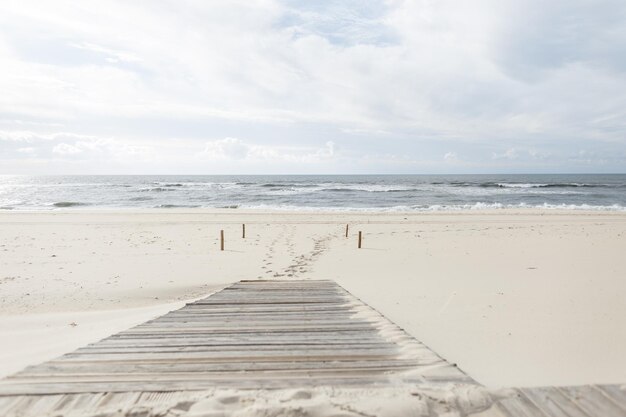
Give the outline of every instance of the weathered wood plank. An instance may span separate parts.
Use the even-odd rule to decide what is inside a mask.
[[[393,358],[399,356],[395,350],[368,350],[365,354],[349,350],[338,349],[326,355],[320,354],[316,351],[304,352],[279,351],[259,352],[242,351],[214,352],[195,352],[135,353],[120,353],[110,354],[106,353],[88,354],[69,354],[58,361],[82,362],[87,366],[91,363],[102,362],[110,362],[133,361],[137,363],[146,362],[150,363],[154,362],[173,361],[180,363],[188,362],[197,363],[204,361],[239,362],[263,362],[289,360],[302,362],[313,361],[333,360],[337,361],[354,359],[375,360]]]
[[[335,338],[329,337],[329,333],[319,333],[308,336],[300,334],[294,334],[291,338],[283,334],[279,335],[267,334],[221,334],[213,337],[199,333],[190,334],[188,333],[169,333],[165,334],[160,338],[154,333],[147,334],[135,334],[124,337],[108,338],[102,341],[102,344],[91,343],[86,347],[100,346],[116,346],[123,345],[146,346],[152,344],[157,344],[161,341],[168,343],[171,342],[181,342],[187,344],[201,343],[218,345],[241,344],[280,344],[283,342],[287,344],[353,344],[390,343],[387,341],[381,340],[373,335],[348,333]]]
[[[357,328],[325,328],[321,329],[317,328],[271,329],[261,329],[257,328],[245,329],[220,329],[208,330],[188,328],[182,329],[169,328],[147,329],[134,329],[123,334],[128,335],[155,334],[159,332],[172,335],[188,334],[205,335],[259,335],[282,334],[290,333],[299,334],[316,334],[320,333],[333,334],[347,334],[360,335],[358,334],[369,335],[376,334],[380,331],[375,327],[367,328],[355,327]]]
[[[277,320],[273,322],[259,323],[238,322],[214,323],[205,323],[201,321],[196,321],[190,322],[182,321],[177,323],[169,322],[156,322],[145,324],[135,327],[134,332],[142,331],[140,332],[154,331],[152,332],[179,330],[185,331],[197,329],[208,332],[217,331],[230,330],[238,332],[258,332],[261,327],[264,331],[273,330],[279,330],[283,331],[292,330],[298,330],[303,332],[307,332],[311,330],[342,331],[346,330],[351,331],[359,330],[368,331],[376,331],[370,323],[363,321],[344,323],[339,322],[335,323],[300,323],[294,322],[286,323]]]
[[[474,383],[469,377],[408,336],[389,338],[380,329],[388,330],[395,326],[332,281],[248,281],[238,283],[206,298],[187,305],[181,309],[104,339],[44,364],[32,366],[0,383],[0,395],[95,392],[152,391],[169,391],[215,387],[252,387],[256,388],[306,386],[333,384],[388,384],[394,381],[448,383]],[[396,326],[396,334],[403,334]]]
[[[369,376],[357,375],[327,375],[322,378],[312,378],[307,375],[300,374],[291,376],[291,378],[270,376],[265,377],[245,375],[236,375],[208,380],[188,381],[170,381],[166,383],[149,381],[134,382],[110,381],[77,384],[73,383],[30,384],[13,384],[2,387],[1,396],[24,396],[21,398],[38,398],[32,396],[77,393],[106,393],[141,392],[160,392],[193,391],[212,389],[216,387],[246,389],[257,389],[261,387],[265,389],[275,389],[289,387],[310,387],[322,385],[333,386],[387,386],[390,378],[386,375]],[[409,383],[413,382],[418,383],[423,381],[419,378],[407,379]],[[22,411],[30,409],[25,406],[16,406]],[[40,414],[27,414],[36,417]]]
[[[604,416],[609,417],[626,416],[626,399],[622,397],[623,391],[617,385],[609,385],[601,386],[587,385],[574,387],[544,387],[515,389],[513,395],[499,400],[495,407],[509,417],[591,417]]]
[[[217,315],[207,314],[179,315],[171,314],[158,320],[154,320],[146,323],[162,323],[166,324],[182,322],[193,323],[221,324],[232,323],[236,325],[240,323],[253,323],[256,325],[270,324],[277,321],[275,316],[281,313],[281,318],[280,323],[290,324],[299,323],[304,323],[308,324],[315,323],[323,323],[330,324],[343,323],[354,320],[355,322],[367,325],[373,323],[370,319],[348,315],[313,315],[291,314],[287,313],[282,316],[283,313],[278,312],[274,312],[269,315],[261,316],[257,314],[242,314],[238,315],[224,314]]]
[[[120,401],[129,404],[146,396],[140,392],[157,391],[156,396],[168,392],[193,391],[216,387],[251,388],[277,388],[324,385],[356,385],[383,386],[400,381],[412,384],[476,384],[471,378],[407,335],[390,339],[379,329],[395,326],[332,281],[244,281],[204,299],[41,365],[33,366],[0,382],[0,412],[21,409],[42,415],[51,410],[72,407],[97,407],[109,401]],[[617,386],[589,386],[585,387],[527,388],[514,390],[514,395],[500,400],[482,414],[514,417],[612,417],[625,415],[626,394]],[[396,326],[396,334],[403,334]]]
[[[599,390],[610,399],[624,410],[626,416],[626,385],[621,386],[615,385],[596,385],[595,388]]]
[[[547,387],[543,388],[539,388],[521,389],[522,392],[545,414],[550,417],[594,417],[586,413],[568,398],[563,395],[559,390],[553,387]]]
[[[330,369],[338,371],[343,370],[368,369],[391,370],[399,368],[410,368],[420,365],[417,361],[411,360],[388,359],[375,361],[371,360],[329,361],[310,361],[306,362],[286,361],[243,363],[238,362],[196,363],[181,363],[175,362],[151,364],[121,363],[113,365],[107,363],[96,365],[92,364],[87,368],[82,364],[59,362],[25,369],[21,374],[21,378],[26,377],[32,378],[36,377],[53,378],[60,375],[83,376],[105,376],[123,373],[144,374],[151,374],[156,373],[161,374],[174,373],[178,374],[191,373],[207,373],[233,371],[260,371],[283,370],[295,371],[300,370],[313,371]]]
[[[604,417],[624,417],[626,414],[623,409],[598,390],[590,386],[581,386],[579,387],[562,387],[558,388],[563,394],[587,413],[591,415],[600,415]]]
[[[519,390],[515,390],[514,394],[507,398],[500,400],[497,405],[508,417],[550,417],[544,413],[532,402]]]
[[[192,345],[177,343],[179,344],[153,345],[143,346],[127,345],[102,347],[102,346],[87,347],[75,352],[79,354],[130,353],[153,352],[175,352],[179,351],[192,352],[200,352],[239,351],[243,352],[250,351],[281,351],[285,350],[285,345],[277,344],[269,345],[247,344],[242,344],[230,346],[224,345],[194,344]],[[332,352],[336,347],[341,347],[347,350],[353,350],[357,352],[364,352],[376,349],[394,349],[393,345],[379,344],[358,344],[345,346],[337,344],[326,345],[322,344],[306,345],[292,345],[287,346],[293,351],[301,351]]]
[[[359,311],[367,311],[363,307],[347,305],[322,306],[312,305],[270,305],[252,305],[244,307],[238,306],[216,305],[214,306],[208,305],[186,305],[185,312],[215,313],[213,312],[242,313],[259,313],[264,312],[268,313],[289,312],[332,312],[355,313]]]

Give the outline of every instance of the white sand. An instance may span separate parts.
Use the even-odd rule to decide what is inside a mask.
[[[83,312],[62,312],[31,314],[20,314],[0,316],[0,333],[2,337],[2,342],[0,348],[0,377],[12,374],[31,364],[43,362],[54,358],[83,346],[87,344],[151,319],[183,306],[182,301],[168,304],[130,309],[123,309]]]
[[[471,415],[475,417],[503,417],[503,414],[491,414],[489,409],[495,396],[480,386],[449,386],[432,389],[408,387],[364,388],[340,388],[327,386],[304,389],[248,390],[217,389],[194,393],[183,393],[156,404],[146,404],[142,406],[127,406],[123,403],[108,404],[98,416],[110,416],[115,417],[145,415],[146,409],[158,416],[213,417],[262,417],[275,416],[320,417],[324,416],[343,417],[361,417],[365,416],[388,417],[430,417],[434,416],[459,417]],[[80,411],[76,416],[85,417]],[[108,410],[115,411],[110,414],[105,414]],[[123,412],[115,412],[121,408]]]
[[[168,311],[182,300],[193,298],[240,279],[271,278],[329,278],[335,280],[482,383],[492,387],[626,382],[626,302],[626,213],[513,211],[410,214],[273,213],[193,210],[189,211],[130,211],[108,212],[64,211],[41,213],[0,212],[0,333],[4,342],[0,346],[0,375],[10,373],[27,364],[36,363]],[[218,239],[220,229],[226,230],[226,251],[220,253]],[[357,251],[355,231],[364,231],[364,248]],[[240,239],[242,222],[247,223],[247,239]],[[346,222],[351,224],[350,239],[343,236]]]

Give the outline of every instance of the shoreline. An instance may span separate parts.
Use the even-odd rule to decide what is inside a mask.
[[[15,214],[186,214],[193,215],[198,214],[221,215],[264,215],[268,214],[291,215],[323,215],[346,216],[434,216],[477,215],[518,215],[522,214],[531,215],[595,215],[626,215],[626,209],[622,210],[565,209],[541,208],[534,207],[522,208],[463,209],[453,210],[444,210],[420,211],[416,210],[398,211],[386,211],[382,209],[347,210],[307,210],[276,209],[218,208],[205,208],[201,207],[187,208],[95,208],[81,207],[81,208],[19,209],[0,209],[0,216]]]

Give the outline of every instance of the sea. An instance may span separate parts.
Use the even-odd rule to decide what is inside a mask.
[[[245,175],[222,176],[202,175],[147,175],[127,176],[123,175],[73,176],[0,176],[0,210],[119,209],[153,208],[166,210],[176,208],[217,208],[234,209],[365,211],[438,211],[519,208],[582,210],[626,211],[626,174],[595,174],[529,175],[518,174],[514,175]]]

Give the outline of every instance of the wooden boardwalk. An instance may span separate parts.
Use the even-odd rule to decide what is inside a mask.
[[[488,417],[621,417],[626,417],[626,390],[617,385],[587,385],[585,386],[562,387],[518,388],[513,390],[513,394],[499,400],[494,406],[493,413]]]
[[[475,383],[466,374],[447,362],[332,281],[259,281],[239,282],[217,293],[160,317],[40,365],[31,366],[0,382],[0,406],[14,409],[19,405],[8,406],[9,400],[16,401],[18,396],[62,395],[85,393],[164,392],[198,390],[216,387],[251,388],[287,388],[295,386],[346,385],[384,386],[403,381],[410,383],[436,382]]]
[[[455,366],[449,363],[332,281],[258,281],[240,281],[217,293],[160,317],[40,365],[31,366],[0,382],[0,416],[37,415],[63,415],[64,410],[99,410],[106,404],[149,404],[179,397],[189,399],[192,393],[215,388],[264,389],[322,386],[347,387],[393,387],[403,383],[412,386],[481,386]],[[529,416],[550,417],[626,416],[625,392],[616,386],[574,388],[518,389],[512,395],[502,399],[484,416],[509,417]]]

